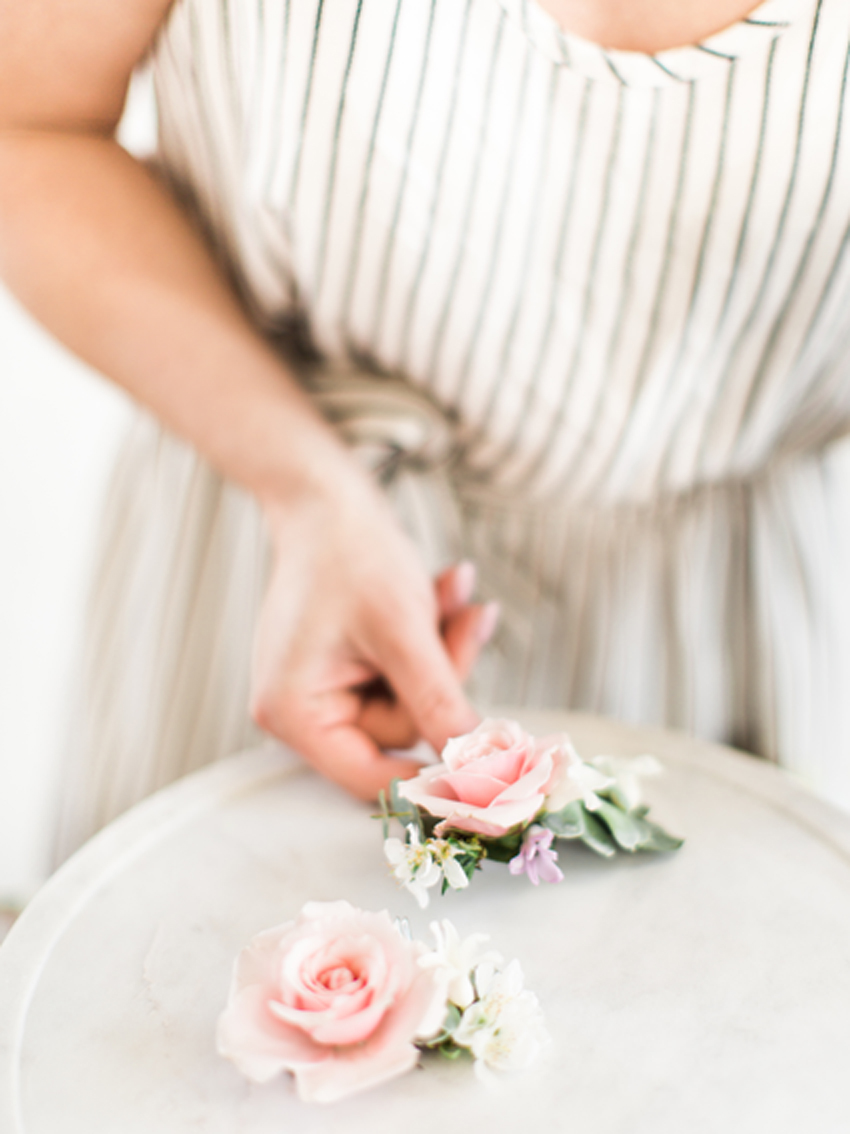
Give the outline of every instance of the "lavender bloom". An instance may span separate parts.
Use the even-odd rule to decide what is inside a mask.
[[[537,885],[541,880],[548,883],[561,882],[564,877],[557,865],[558,853],[550,848],[554,837],[553,832],[538,825],[533,825],[526,831],[520,851],[508,864],[511,874],[516,875],[526,873],[533,884]]]

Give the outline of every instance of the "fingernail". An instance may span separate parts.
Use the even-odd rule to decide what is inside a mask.
[[[456,601],[459,606],[464,606],[470,602],[477,580],[477,571],[474,563],[465,559],[456,566],[454,574],[453,587]]]
[[[478,640],[482,645],[487,643],[492,636],[496,628],[501,612],[500,604],[497,602],[489,602],[483,607],[476,631],[476,635]]]

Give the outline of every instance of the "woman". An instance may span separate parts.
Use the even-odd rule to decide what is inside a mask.
[[[251,701],[255,718],[347,788],[367,797],[410,764],[379,752],[423,736],[437,746],[476,719],[458,686],[492,627],[494,608],[472,604],[469,568],[445,572],[434,588],[379,493],[295,382],[295,368],[363,449],[379,428],[409,519],[429,492],[454,517],[454,548],[478,562],[483,591],[504,603],[502,623],[479,689],[486,699],[580,707],[681,726],[758,749],[850,804],[850,726],[843,691],[850,664],[848,457],[846,250],[850,205],[844,110],[850,7],[845,0],[770,0],[769,4],[595,0],[195,0],[43,1],[6,12],[0,59],[0,250],[5,277],[42,320],[85,358],[121,384],[259,503],[275,554],[257,637]],[[188,450],[144,423],[114,489],[112,535],[92,640],[96,663],[85,757],[68,846],[146,791],[242,739],[251,614],[264,577],[264,535],[250,501],[218,481]],[[131,69],[152,50],[161,122],[160,175],[145,172],[111,141]],[[440,435],[408,448],[400,438],[409,419]],[[306,340],[322,363],[295,363],[295,340]]]

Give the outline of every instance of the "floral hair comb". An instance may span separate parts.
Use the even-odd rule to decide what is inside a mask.
[[[411,892],[422,908],[427,907],[430,889],[440,883],[443,889],[465,889],[485,858],[508,864],[511,875],[525,874],[533,883],[562,881],[555,842],[576,838],[604,857],[613,857],[617,851],[673,851],[683,843],[648,818],[648,807],[641,801],[640,778],[659,774],[661,766],[652,755],[630,758],[600,756],[584,762],[566,734],[535,738],[510,719],[486,719],[472,733],[449,740],[438,763],[426,767],[410,780],[393,780],[389,801],[381,795],[385,854],[397,879]],[[397,820],[403,827],[402,837],[390,836],[390,820]]]

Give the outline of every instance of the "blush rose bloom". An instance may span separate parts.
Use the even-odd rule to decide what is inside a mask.
[[[564,766],[571,759],[565,737],[549,737],[537,740],[525,732],[517,722],[503,719],[486,719],[470,734],[449,740],[443,751],[440,763],[424,769],[415,777],[399,784],[399,794],[442,821],[437,830],[455,829],[499,838],[515,826],[529,823],[543,807],[548,792],[562,779]]]
[[[227,1007],[218,1021],[217,1049],[253,1082],[266,1082],[285,1069],[295,1074],[299,1096],[307,1102],[331,1102],[372,1087],[411,1069],[419,1056],[413,1041],[436,1035],[446,1015],[446,976],[417,964],[424,946],[404,939],[387,914],[360,911],[344,901],[306,904],[297,920],[259,933],[243,950],[236,961]]]

